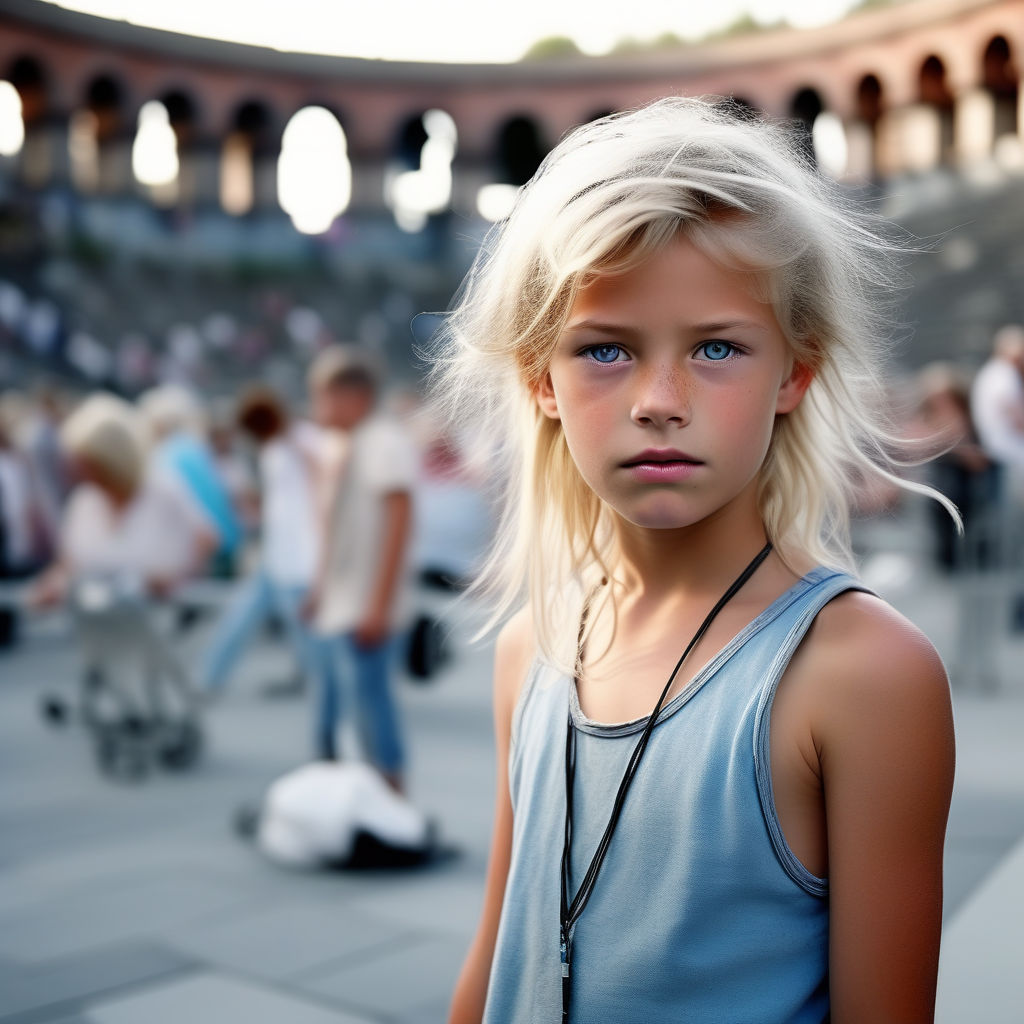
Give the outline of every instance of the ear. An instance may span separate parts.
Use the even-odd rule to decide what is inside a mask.
[[[539,408],[544,415],[553,420],[561,420],[557,404],[557,400],[549,373],[545,373],[537,384],[534,392]]]
[[[783,382],[778,393],[775,414],[785,414],[794,410],[799,404],[811,383],[814,376],[813,369],[803,364],[794,362],[789,375]]]

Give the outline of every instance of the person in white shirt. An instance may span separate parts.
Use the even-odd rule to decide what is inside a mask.
[[[1024,502],[1024,327],[1007,324],[996,333],[991,356],[978,372],[972,385],[970,401],[971,413],[981,444],[989,455],[1003,467],[1007,487],[1018,503]]]
[[[396,790],[401,790],[404,752],[389,676],[395,636],[409,614],[410,588],[408,550],[413,512],[412,494],[418,470],[415,446],[398,423],[378,408],[379,371],[369,354],[354,345],[335,345],[323,350],[310,368],[309,383],[316,419],[324,427],[337,433],[342,443],[342,454],[329,510],[317,584],[307,608],[319,633],[326,641],[318,694],[315,741],[320,758],[336,758],[335,735],[340,713],[340,668],[347,665],[354,687],[356,718],[365,756]]]
[[[297,689],[317,672],[315,641],[301,613],[319,563],[321,523],[319,491],[322,485],[324,437],[312,423],[290,419],[282,400],[270,389],[258,384],[242,394],[236,416],[239,427],[259,446],[259,480],[261,495],[261,556],[258,568],[236,589],[206,652],[200,674],[200,688],[209,693],[221,691],[256,630],[275,612],[280,618],[292,648],[299,673]]]
[[[136,582],[149,596],[165,596],[200,572],[216,544],[215,530],[185,493],[161,475],[147,472],[142,422],[133,407],[114,395],[98,393],[85,400],[63,425],[60,437],[77,479],[62,518],[58,560],[34,583],[30,601],[38,606],[62,601],[74,580],[91,575],[115,576]]]

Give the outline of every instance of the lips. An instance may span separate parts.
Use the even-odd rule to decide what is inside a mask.
[[[703,461],[686,453],[673,449],[652,449],[646,450],[627,460],[622,464],[626,468],[642,466],[701,465]]]
[[[622,470],[639,485],[670,486],[685,483],[700,472],[704,462],[686,453],[673,449],[648,449],[622,463]]]

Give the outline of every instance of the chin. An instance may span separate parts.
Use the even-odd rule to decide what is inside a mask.
[[[680,508],[678,502],[650,504],[642,508],[616,509],[617,513],[623,520],[639,528],[655,530],[674,530],[689,527],[700,521],[704,517],[692,509]]]

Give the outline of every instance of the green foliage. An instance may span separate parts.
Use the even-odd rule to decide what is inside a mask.
[[[524,55],[522,60],[547,60],[581,55],[581,51],[575,41],[565,36],[553,36],[541,39],[531,45]]]
[[[640,40],[634,37],[625,37],[617,41],[610,52],[619,55],[624,55],[648,52],[655,50],[678,48],[685,45],[685,41],[674,32],[667,31],[648,41]]]
[[[893,6],[896,0],[861,0],[849,10],[848,14],[854,14],[863,11],[883,8]]]
[[[723,28],[714,31],[705,36],[701,41],[707,42],[716,41],[747,35],[789,28],[788,22],[783,19],[770,23],[764,23],[757,21],[750,13],[744,13]]]

